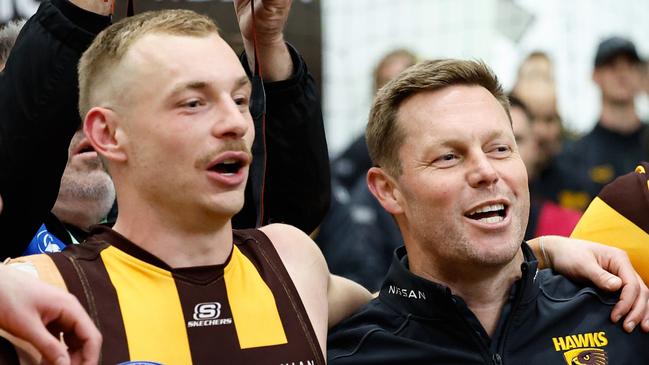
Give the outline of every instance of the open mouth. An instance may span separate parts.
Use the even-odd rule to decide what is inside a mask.
[[[88,152],[95,152],[94,148],[93,148],[89,145],[88,145],[78,151],[77,154],[80,154]]]
[[[218,172],[216,173],[227,175],[234,175],[238,173],[244,165],[244,161],[234,158],[230,158],[218,163],[209,168],[210,171]]]
[[[94,148],[92,146],[87,138],[84,138],[76,147],[75,152],[74,150],[74,155],[78,155],[89,152],[95,152]]]
[[[465,214],[467,218],[479,221],[483,223],[491,224],[500,222],[504,220],[506,216],[507,210],[507,205],[500,203],[492,204],[480,206],[473,210]]]

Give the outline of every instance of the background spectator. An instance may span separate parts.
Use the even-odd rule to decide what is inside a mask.
[[[26,20],[17,20],[11,22],[4,26],[0,28],[0,72],[4,69],[6,61],[20,31]]]

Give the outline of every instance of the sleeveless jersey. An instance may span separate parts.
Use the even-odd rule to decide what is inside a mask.
[[[270,240],[259,230],[233,231],[234,245],[229,258],[221,265],[174,269],[111,229],[97,225],[85,243],[69,247],[65,252],[43,255],[27,256],[12,262],[19,265],[23,262],[34,265],[42,279],[64,287],[76,296],[94,320],[103,336],[101,364],[227,364],[312,365],[325,363],[319,344],[298,293]]]

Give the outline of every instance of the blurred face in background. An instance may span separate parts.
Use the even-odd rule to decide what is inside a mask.
[[[511,106],[510,111],[514,135],[519,152],[527,170],[529,182],[530,181],[534,180],[537,171],[538,157],[538,144],[533,131],[530,119],[523,109],[517,106]]]
[[[407,68],[415,64],[416,62],[415,56],[406,50],[397,50],[386,55],[379,63],[375,71],[375,92],[388,82],[394,78]]]
[[[104,168],[96,152],[91,145],[83,130],[78,130],[73,137],[69,147],[67,164],[61,179],[59,194],[52,211],[63,222],[76,225],[83,229],[87,229],[89,225],[96,224],[107,215],[111,208],[115,199],[115,190],[112,180]]]
[[[518,71],[518,78],[519,82],[525,82],[535,80],[539,80],[549,82],[554,82],[554,74],[552,62],[550,60],[547,56],[540,55],[527,58],[521,65]]]
[[[537,164],[541,166],[548,164],[552,158],[560,152],[562,144],[562,127],[557,108],[555,88],[553,84],[543,81],[533,81],[519,84],[515,91],[516,95],[522,100],[529,109],[532,115],[531,126],[535,138],[538,144],[538,159]]]
[[[643,88],[645,93],[649,96],[649,60],[648,60],[646,61],[645,61],[643,69]]]
[[[636,62],[625,55],[620,55],[603,65],[595,68],[593,75],[593,81],[597,84],[601,91],[604,102],[621,105],[625,105],[633,102],[636,95],[640,92],[642,76],[642,65]]]

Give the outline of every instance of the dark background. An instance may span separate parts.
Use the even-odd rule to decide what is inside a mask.
[[[286,39],[298,49],[305,59],[318,85],[321,85],[321,35],[320,0],[293,0],[291,12],[285,32]],[[182,8],[191,9],[210,16],[216,21],[222,33],[223,38],[239,53],[244,49],[235,16],[232,0],[134,0],[134,7],[135,13],[151,10],[170,8]],[[0,0],[0,8],[9,10],[9,14],[5,11],[0,19],[0,24],[10,19],[25,18],[32,14],[24,14],[25,9],[30,7],[29,5],[38,4],[42,0]],[[116,0],[115,19],[120,19],[126,15],[126,0]]]

